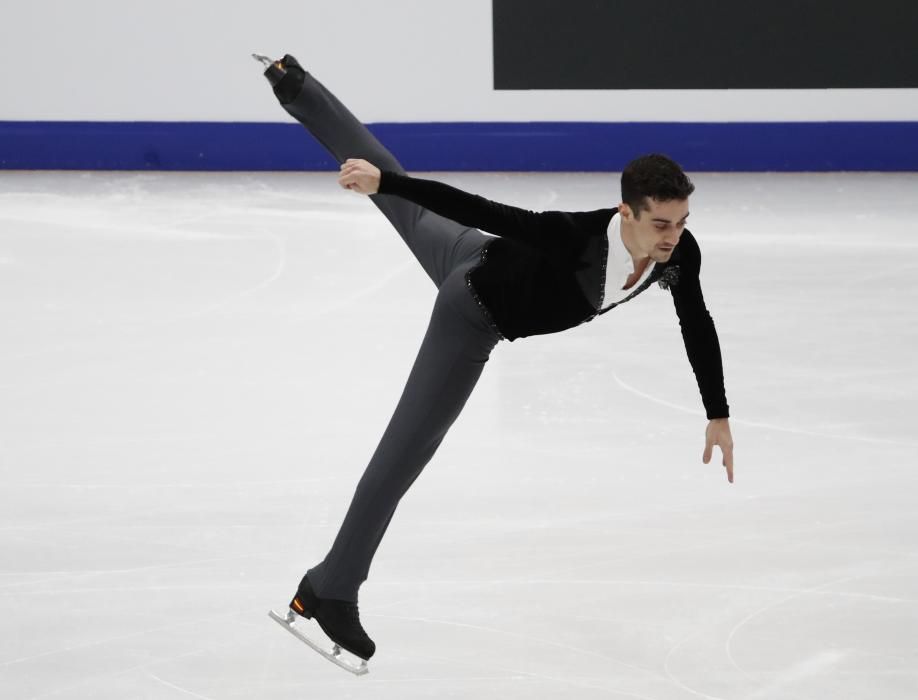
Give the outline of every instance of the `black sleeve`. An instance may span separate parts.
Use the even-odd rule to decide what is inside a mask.
[[[700,250],[693,236],[687,229],[680,240],[681,257],[679,280],[670,287],[688,358],[696,378],[708,419],[729,417],[729,408],[726,400],[721,352],[715,327],[704,301],[699,278],[701,259]]]
[[[561,216],[562,212],[536,212],[495,202],[437,181],[418,178],[390,171],[382,171],[378,193],[399,196],[465,226],[476,228],[496,235],[515,239],[537,248],[550,249],[552,241],[547,239],[549,230],[552,238],[563,237],[567,219]]]

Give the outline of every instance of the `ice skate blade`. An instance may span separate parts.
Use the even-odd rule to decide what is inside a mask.
[[[266,67],[268,67],[275,62],[267,56],[262,55],[254,53],[251,53],[252,57],[257,61],[262,63]]]
[[[296,617],[292,611],[285,616],[270,609],[268,615],[275,621],[296,637],[328,660],[340,667],[358,676],[363,675],[369,672],[366,660],[361,660],[359,667],[347,662],[340,657],[340,648],[336,645],[331,651],[327,651],[304,635],[295,625]]]

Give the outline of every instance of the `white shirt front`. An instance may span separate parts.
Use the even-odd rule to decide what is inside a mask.
[[[611,219],[607,229],[608,243],[608,255],[605,273],[605,281],[603,307],[620,302],[635,291],[646,279],[651,273],[656,263],[652,261],[647,265],[640,278],[627,290],[623,288],[629,278],[635,271],[631,255],[625,246],[621,234],[621,220],[620,215],[617,211]]]

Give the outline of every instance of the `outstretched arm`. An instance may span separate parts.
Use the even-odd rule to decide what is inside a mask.
[[[364,194],[391,194],[404,198],[465,226],[472,227],[497,235],[516,239],[535,247],[545,248],[555,241],[563,240],[566,226],[572,228],[562,212],[536,212],[492,201],[485,198],[436,181],[413,177],[389,171],[381,171],[366,160],[360,159],[348,159],[342,164],[339,179],[340,186]],[[545,232],[550,231],[551,241]]]
[[[729,407],[726,401],[721,352],[714,323],[705,305],[699,279],[701,255],[697,243],[689,231],[685,231],[680,246],[682,253],[679,282],[670,286],[688,358],[694,372],[709,422],[706,431],[706,442],[702,460],[706,464],[710,462],[714,445],[720,446],[723,455],[723,465],[727,470],[728,481],[733,482],[733,442],[729,424]]]

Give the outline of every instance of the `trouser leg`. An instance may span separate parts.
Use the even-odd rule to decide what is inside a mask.
[[[467,401],[498,339],[465,287],[465,272],[476,263],[479,246],[470,247],[467,255],[444,281],[439,290],[426,333],[400,399],[387,427],[359,483],[342,525],[330,551],[322,563],[308,571],[309,580],[318,596],[356,602],[359,587],[367,578],[371,562],[400,500],[432,457]]]
[[[489,238],[476,229],[465,227],[401,198],[389,195],[371,195],[371,200],[388,218],[439,290],[428,328],[398,404],[360,482],[333,545],[325,559],[307,572],[314,590],[320,597],[356,601],[359,587],[366,580],[372,559],[402,497],[421,473],[465,405],[498,338],[469,293],[464,274],[480,261],[480,250]],[[405,172],[396,159],[334,95],[307,72],[300,95],[283,107],[331,153],[339,164],[350,158],[362,158],[382,169]]]
[[[320,82],[306,71],[303,89],[294,100],[282,106],[313,135],[331,154],[339,164],[350,158],[365,159],[381,169],[404,173],[401,164],[345,106]],[[462,251],[457,251],[457,242],[465,231],[475,231],[408,201],[392,195],[374,194],[369,197],[393,225],[430,278],[438,288],[453,268]]]

